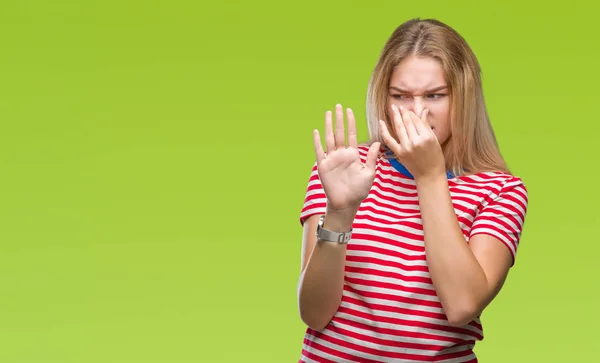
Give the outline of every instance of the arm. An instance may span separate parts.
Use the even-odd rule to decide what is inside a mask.
[[[473,223],[468,245],[466,242],[454,211],[445,170],[445,162],[440,143],[427,120],[429,110],[424,110],[422,119],[412,112],[392,105],[394,120],[394,127],[398,135],[398,141],[391,136],[384,121],[380,121],[382,138],[415,177],[423,223],[425,251],[432,281],[450,325],[459,326],[464,325],[479,315],[483,310],[499,292],[513,263],[513,254],[519,239],[525,216],[527,205],[527,196],[525,188],[519,180],[503,187],[498,197],[484,208]]]
[[[487,234],[478,234],[472,237],[467,245],[458,223],[451,199],[446,176],[416,181],[423,223],[426,255],[433,284],[437,292],[444,310],[450,323],[455,326],[463,325],[477,317],[499,292],[505,280],[512,263],[512,255],[507,247],[498,239]]]
[[[314,131],[313,136],[316,158],[316,184],[321,191],[326,202],[324,228],[336,232],[345,232],[350,229],[361,202],[368,195],[375,176],[377,154],[381,144],[376,142],[371,145],[363,162],[358,151],[355,119],[351,110],[347,108],[348,124],[348,142],[346,146],[342,106],[338,104],[336,108],[336,126],[334,135],[332,123],[332,112],[326,112],[325,131],[325,140],[327,153],[323,150],[318,130]],[[326,327],[337,310],[342,298],[346,249],[346,245],[316,240],[316,228],[320,214],[316,213],[303,222],[302,267],[298,285],[298,302],[301,319],[310,327],[316,330],[321,330]],[[310,198],[307,193],[306,204]]]
[[[304,323],[316,330],[321,330],[329,323],[339,306],[342,296],[346,250],[346,245],[324,241],[316,241],[316,228],[320,215],[313,215],[306,220],[303,227],[302,260],[302,266],[298,286],[298,299],[300,316]],[[327,211],[322,227],[334,231],[346,231],[351,228],[354,215],[345,215]]]

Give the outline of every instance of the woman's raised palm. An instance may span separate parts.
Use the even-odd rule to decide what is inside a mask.
[[[343,111],[342,106],[338,104],[336,108],[335,132],[333,131],[332,112],[327,110],[325,124],[325,137],[326,151],[323,150],[318,130],[314,130],[314,143],[317,162],[318,174],[326,194],[328,207],[335,210],[358,209],[359,205],[367,196],[371,188],[375,174],[376,160],[380,145],[378,142],[372,144],[368,152],[365,164],[361,161],[357,146],[356,122],[352,111],[347,108],[348,130],[348,143],[346,144],[344,128]]]

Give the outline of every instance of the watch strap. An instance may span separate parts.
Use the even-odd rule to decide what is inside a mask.
[[[322,215],[319,220],[317,227],[316,234],[317,240],[322,240],[332,242],[336,242],[340,244],[347,244],[352,236],[352,229],[346,232],[334,232],[323,228],[323,224],[325,216],[326,215]]]

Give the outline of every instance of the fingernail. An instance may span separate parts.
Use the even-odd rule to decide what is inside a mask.
[[[352,109],[351,108],[347,108],[348,113],[349,112],[352,112]]]

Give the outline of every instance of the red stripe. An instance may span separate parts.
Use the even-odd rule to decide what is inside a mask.
[[[312,360],[316,361],[320,363],[336,363],[338,362],[332,361],[323,357],[321,357],[305,349],[302,350],[302,355]],[[302,362],[304,361],[300,360],[301,363],[304,363]]]
[[[407,315],[427,317],[428,318],[442,320],[447,320],[446,314],[406,308],[402,308],[398,306],[390,305],[379,304],[365,301],[351,297],[347,295],[343,295],[342,302],[344,302],[362,307],[373,311],[384,312],[390,312],[390,313]]]
[[[402,191],[395,188],[389,187],[384,186],[381,182],[385,181],[388,179],[380,178],[375,178],[373,183],[373,187],[377,187],[380,192],[390,193],[396,196],[418,199],[418,194],[415,186],[410,186],[406,189],[413,190],[410,192]],[[390,183],[391,185],[391,180]]]
[[[339,326],[334,326],[336,327],[329,329],[343,336],[348,336],[355,339],[371,343],[376,345],[387,346],[397,348],[420,350],[429,351],[441,351],[448,348],[442,345],[424,344],[410,342],[396,341],[388,339],[378,338],[369,336],[345,329]]]
[[[409,270],[425,272],[429,271],[427,266],[421,265],[416,265],[410,266],[402,263],[401,261],[425,261],[426,257],[424,253],[420,255],[409,255],[398,251],[381,248],[366,244],[358,243],[350,243],[347,247],[348,250],[368,252],[376,253],[389,256],[390,260],[395,263],[389,266],[397,266]],[[362,239],[366,241],[372,241],[386,243],[394,247],[398,247],[397,241],[387,239],[379,237],[378,239],[370,235],[355,233],[353,235],[353,239],[358,240]]]
[[[475,339],[483,340],[483,336],[470,330],[460,327],[456,327],[437,324],[414,320],[409,320],[405,319],[388,317],[365,313],[348,307],[340,306],[337,313],[345,313],[352,316],[370,321],[396,325],[400,327],[407,326],[427,329],[432,331],[431,334],[435,331],[471,336]]]
[[[304,214],[313,209],[315,210],[320,209],[326,208],[326,202],[323,202],[319,203],[314,203],[302,209],[301,213]]]
[[[426,361],[433,361],[431,356],[420,354],[412,354],[395,352],[370,348],[362,345],[349,342],[330,336],[325,333],[320,334],[320,339],[342,347],[365,353],[370,355],[395,359],[415,360]],[[468,350],[464,352],[445,354],[436,357],[435,360],[447,359],[470,355],[472,351]],[[359,362],[372,362],[372,360],[368,360],[362,357]]]
[[[388,164],[385,169],[381,163],[376,169],[376,178],[382,178],[386,177],[389,179],[389,183],[393,184],[406,189],[416,188],[414,180],[402,174],[401,174],[390,165]]]
[[[453,201],[453,208],[457,210],[462,213],[468,214],[472,216],[475,216],[475,211],[470,209],[454,202],[456,200],[460,200],[460,198],[452,197]],[[468,203],[473,203],[472,201]]]
[[[345,284],[344,287],[345,290],[352,292],[367,298],[376,299],[386,300],[399,303],[409,304],[413,304],[416,306],[425,306],[437,308],[442,308],[441,303],[436,301],[432,301],[421,299],[413,298],[402,296],[377,292],[371,292],[367,291],[354,287]]]
[[[382,203],[382,205],[387,207],[394,208],[393,204],[398,204],[418,206],[418,198],[416,197],[409,199],[403,200],[399,200],[396,198],[384,195],[376,188],[374,186],[370,191],[369,196],[371,197],[376,196],[382,201],[388,202],[389,204]]]
[[[355,222],[352,227],[358,229],[362,228],[367,230],[371,229],[375,229],[379,232],[391,234],[418,242],[422,242],[424,240],[423,236],[405,231],[405,230],[387,227],[378,226],[376,227],[372,225],[363,223],[359,223]],[[422,251],[424,247],[420,246],[415,246],[407,243],[405,248],[409,248],[415,251]],[[394,224],[397,226],[403,226],[407,224],[405,221],[400,221]],[[360,219],[365,219],[364,217]]]
[[[502,199],[491,203],[484,208],[484,211],[489,208],[492,208],[496,210],[500,210],[500,207],[507,209],[513,213],[513,214],[517,215],[522,218],[523,214],[520,209],[514,205],[518,202],[515,202],[515,204],[507,203],[509,196],[503,196]],[[505,215],[508,217],[514,218],[511,214],[507,214],[509,215]],[[518,225],[521,223],[517,222],[514,224]],[[516,222],[516,219],[512,219],[515,220]]]
[[[477,180],[472,176],[460,176],[461,182],[465,182],[475,184],[481,185],[483,183],[489,184],[490,183],[498,185],[501,188],[505,182],[501,179],[503,178],[503,174],[493,173],[489,173],[492,175],[487,175],[484,173],[480,173],[476,176],[482,180]]]
[[[307,192],[317,190],[323,191],[323,187],[321,183],[320,182],[308,186],[307,188]],[[319,194],[314,194],[308,197],[309,199],[315,197],[315,195],[323,196],[324,198],[325,194],[323,193]]]
[[[381,362],[359,357],[346,353],[342,351],[332,349],[318,343],[305,339],[304,342],[306,345],[314,348],[320,351],[343,359],[352,361],[356,362],[373,363],[381,363]],[[326,340],[328,339],[323,339],[324,335],[322,333],[318,333],[318,336],[309,334],[316,338]]]
[[[386,289],[395,291],[404,292],[407,294],[416,294],[430,296],[436,296],[436,292],[432,289],[428,289],[413,287],[409,287],[399,284],[366,279],[346,276],[345,278],[346,282],[353,284],[364,286],[368,286],[373,287],[379,289]]]
[[[421,216],[417,209],[407,209],[390,206],[386,206],[377,201],[370,197],[367,197],[360,206],[359,211],[367,211],[384,216],[397,219],[404,218],[420,218]],[[381,209],[385,207],[395,212],[401,213],[402,214],[397,214]],[[374,208],[374,207],[367,204],[368,202],[378,205],[379,209]]]
[[[497,193],[501,189],[494,185],[486,185],[486,184],[479,186],[476,190],[472,190],[468,189],[465,185],[461,184],[457,184],[453,185],[449,185],[449,188],[452,193],[458,195],[468,195],[472,197],[471,203],[476,200],[486,197],[493,193]]]
[[[358,329],[374,331],[374,333],[414,339],[423,339],[443,341],[457,345],[474,344],[474,339],[468,341],[452,337],[445,336],[420,332],[412,332],[404,330],[379,327],[374,325],[373,326],[358,322],[352,321],[348,319],[340,317],[334,317],[333,321],[339,323],[352,326]]]
[[[471,231],[471,238],[478,234],[487,234],[492,236],[504,243],[508,243],[498,236],[502,236],[512,244],[513,244],[514,240],[514,236],[510,235],[505,231],[498,228],[494,225],[479,222]],[[488,229],[493,231],[499,234],[495,236],[488,231],[482,229]]]
[[[353,234],[353,239],[356,241],[360,240],[376,242],[390,246],[396,250],[400,248],[409,251],[418,252],[414,255],[410,255],[399,253],[403,255],[405,260],[410,260],[425,261],[425,251],[424,246],[417,246],[406,243],[401,241],[397,239],[393,239],[377,235],[368,234],[355,231]],[[390,252],[391,253],[395,252],[392,249]],[[385,251],[389,251],[386,248]]]
[[[495,223],[500,225],[505,228],[500,230],[497,226],[493,228],[503,232],[508,238],[512,240],[511,236],[518,233],[516,229],[501,218],[491,215],[487,215],[488,211],[485,215],[481,215],[477,218],[475,222],[474,221],[475,228],[479,228],[479,227],[487,222]],[[521,226],[521,223],[513,219],[515,218],[510,218],[513,224],[517,226]],[[508,217],[506,214],[502,217]]]
[[[386,277],[390,277],[407,282],[415,282],[425,284],[432,284],[432,280],[428,277],[407,275],[397,272],[391,272],[372,269],[365,268],[346,265],[345,269],[347,272],[368,273],[369,272]],[[352,255],[346,255],[346,261],[368,264],[377,266],[378,265],[393,267],[399,269],[401,268],[397,262],[378,259],[371,257],[356,256]],[[410,268],[405,268],[406,270]]]
[[[422,223],[413,222],[409,220],[405,217],[399,220],[391,221],[381,218],[376,217],[372,215],[366,214],[361,214],[357,215],[355,220],[361,221],[366,220],[373,222],[380,223],[385,225],[404,226],[414,229],[418,230],[422,230]],[[389,231],[381,227],[377,227],[369,225],[368,224],[367,228],[376,228],[382,231],[386,232]],[[390,233],[397,234],[401,232],[396,229],[391,229]],[[420,217],[420,215],[415,216],[418,220]]]
[[[457,222],[464,224],[466,228],[471,228],[473,223],[473,220],[470,220],[463,216],[457,216]],[[463,230],[463,234],[468,236],[469,234],[467,229],[467,231]]]

